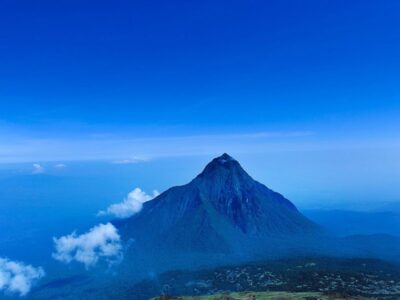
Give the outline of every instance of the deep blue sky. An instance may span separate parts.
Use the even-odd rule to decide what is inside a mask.
[[[0,4],[0,163],[83,160],[90,159],[119,160],[143,158],[152,160],[160,157],[204,155],[204,162],[215,155],[226,151],[244,160],[253,172],[281,187],[296,183],[348,191],[348,197],[365,197],[365,185],[393,200],[399,198],[400,156],[400,1],[149,1],[26,1],[4,0]]]
[[[400,3],[396,1],[161,1],[6,1],[0,3],[1,70],[0,74],[1,120],[11,125],[28,126],[32,128],[59,125],[71,130],[73,124],[112,127],[145,127],[178,126],[182,131],[237,130],[248,131],[272,129],[319,130],[312,125],[325,126],[334,118],[339,122],[355,118],[372,119],[368,125],[378,121],[393,126],[399,110],[400,54]]]

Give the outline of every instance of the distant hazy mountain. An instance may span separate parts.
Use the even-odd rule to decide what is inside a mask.
[[[400,214],[400,201],[396,202],[393,202],[387,203],[382,206],[377,210],[379,211],[387,211],[395,213]]]
[[[338,210],[303,210],[303,214],[335,235],[343,236],[362,234],[366,235],[377,234],[388,234],[400,237],[400,212],[392,210],[382,211],[360,211]]]
[[[301,214],[292,203],[280,194],[273,191],[250,177],[235,159],[225,154],[212,160],[199,175],[188,184],[171,188],[151,201],[146,203],[140,213],[124,221],[117,223],[124,239],[133,238],[135,244],[151,251],[155,249],[176,252],[230,253],[237,252],[243,253],[262,245],[266,246],[271,245],[271,239],[304,237],[320,232],[320,228]]]
[[[400,237],[384,234],[376,234],[372,235],[353,235],[343,238],[347,249],[350,249],[348,256],[375,258],[378,257],[386,260],[400,262]]]

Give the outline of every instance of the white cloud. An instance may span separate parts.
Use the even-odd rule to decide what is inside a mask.
[[[4,291],[7,293],[16,293],[22,296],[26,295],[30,290],[35,281],[40,279],[45,276],[44,270],[40,267],[36,268],[30,265],[27,265],[21,262],[12,261],[6,258],[0,258],[0,291]]]
[[[60,163],[53,166],[56,168],[64,168],[67,166],[64,164]]]
[[[117,164],[134,164],[147,161],[148,159],[140,157],[134,157],[132,158],[119,160],[115,160],[110,163]]]
[[[44,172],[44,167],[39,164],[35,163],[34,165],[33,163],[33,169],[32,174],[40,174]]]
[[[160,194],[157,190],[154,190],[152,195],[147,194],[139,188],[136,188],[128,194],[127,198],[122,201],[122,202],[110,205],[105,211],[100,211],[97,216],[110,215],[114,216],[118,218],[126,218],[131,216],[139,212],[142,208],[144,203],[151,200]]]
[[[92,228],[86,233],[78,235],[74,232],[72,234],[53,239],[56,251],[52,254],[53,258],[65,263],[70,263],[74,261],[79,262],[84,264],[86,268],[96,265],[99,259],[104,259],[109,263],[116,262],[122,258],[122,248],[119,235],[117,229],[110,223],[105,224],[100,224]]]

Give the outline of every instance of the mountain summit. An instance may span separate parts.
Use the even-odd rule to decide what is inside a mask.
[[[244,245],[254,248],[258,245],[267,245],[271,238],[291,238],[315,233],[320,229],[300,213],[292,203],[280,194],[271,190],[264,185],[254,180],[241,166],[238,161],[225,153],[211,161],[198,176],[186,185],[173,187],[164,192],[151,201],[145,203],[141,212],[117,224],[124,238],[135,240],[135,246],[143,247],[149,251],[156,249],[162,249],[173,252],[183,252],[224,253],[243,252]]]

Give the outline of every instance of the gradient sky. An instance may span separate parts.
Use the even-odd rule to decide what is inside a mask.
[[[304,180],[310,185],[329,186],[348,191],[348,197],[366,197],[365,187],[369,186],[375,193],[392,200],[400,199],[400,116],[400,1],[233,1],[24,1],[4,0],[0,5],[0,163],[88,160],[135,160],[202,155],[208,158],[225,151],[243,159],[257,175],[283,186]]]

